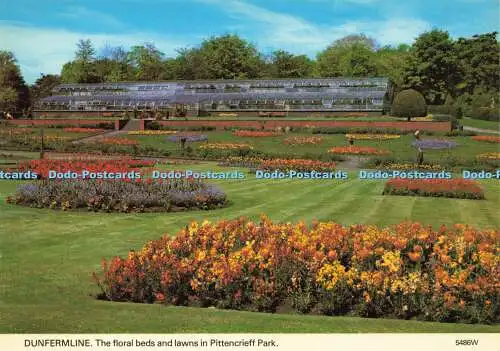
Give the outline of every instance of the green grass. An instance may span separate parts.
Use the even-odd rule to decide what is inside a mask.
[[[227,192],[232,205],[220,210],[161,214],[109,214],[78,212],[61,212],[44,209],[33,209],[6,204],[4,198],[14,192],[17,182],[0,181],[0,332],[17,333],[57,332],[62,333],[115,333],[119,332],[160,333],[203,332],[211,333],[236,332],[310,332],[500,332],[500,326],[448,324],[382,319],[368,319],[343,317],[307,316],[291,314],[269,314],[137,304],[102,302],[93,297],[99,291],[91,279],[91,272],[98,271],[101,258],[109,258],[115,255],[126,255],[128,250],[141,248],[148,240],[159,238],[164,232],[172,235],[192,220],[216,220],[244,216],[256,219],[264,212],[276,221],[321,220],[333,220],[343,224],[366,223],[386,226],[406,220],[412,220],[434,225],[464,223],[483,228],[499,228],[500,224],[498,213],[500,183],[496,181],[484,182],[487,200],[482,201],[415,197],[381,196],[384,181],[359,181],[354,174],[348,181],[307,181],[295,180],[263,181],[250,177],[246,180],[218,181],[219,185]],[[195,170],[223,169],[207,163],[190,166],[172,166],[173,169],[187,168]]]
[[[477,119],[465,118],[459,121],[462,125],[475,128],[485,129],[489,130],[500,131],[500,122],[492,121],[479,120]]]
[[[347,146],[344,134],[325,135],[315,134],[323,137],[323,143],[315,145],[300,145],[292,146],[284,144],[283,140],[289,136],[312,136],[308,133],[288,133],[284,136],[268,137],[234,137],[230,131],[211,131],[207,132],[189,132],[196,134],[204,134],[208,136],[208,142],[247,143],[253,146],[255,151],[262,151],[272,155],[292,155],[298,157],[305,155],[316,156],[326,155],[328,149],[335,146]],[[427,161],[438,161],[452,157],[472,159],[478,154],[490,152],[498,152],[498,145],[474,140],[469,137],[446,137],[438,135],[435,136],[423,136],[422,139],[443,139],[456,141],[458,146],[452,149],[434,150],[425,150],[424,156]],[[412,160],[416,159],[416,150],[411,144],[414,140],[413,135],[403,135],[398,139],[380,141],[372,140],[355,140],[355,146],[364,146],[375,147],[391,151],[392,155],[402,159]],[[126,136],[130,138],[139,140],[142,145],[152,146],[156,148],[169,151],[174,155],[180,154],[180,147],[178,143],[166,141],[168,136]],[[192,143],[192,148],[196,150],[201,143]]]

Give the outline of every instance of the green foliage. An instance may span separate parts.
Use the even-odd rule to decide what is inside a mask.
[[[0,51],[0,111],[10,112],[12,114],[19,113],[28,107],[30,103],[30,94],[29,89],[22,76],[16,59],[13,53],[6,51]]]
[[[273,53],[272,59],[271,70],[271,76],[278,78],[297,78],[306,77],[310,76],[312,72],[313,64],[311,60],[305,55],[294,55],[282,50],[278,50]]]
[[[31,96],[34,102],[38,100],[51,95],[52,89],[56,86],[61,83],[61,79],[58,75],[46,74],[48,75],[42,74],[35,82],[31,87]]]
[[[391,113],[394,116],[411,118],[412,117],[422,117],[427,115],[427,106],[424,98],[421,93],[417,91],[412,89],[407,89],[409,90],[404,90],[398,93],[393,101]]]

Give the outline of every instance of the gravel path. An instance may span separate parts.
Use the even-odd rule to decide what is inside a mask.
[[[467,131],[477,132],[478,133],[482,133],[495,134],[500,135],[500,131],[491,130],[487,129],[476,128],[472,127],[464,126],[463,129]]]

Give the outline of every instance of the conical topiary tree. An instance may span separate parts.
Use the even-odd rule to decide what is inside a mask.
[[[412,117],[423,117],[427,115],[427,105],[425,100],[422,94],[415,90],[411,89],[407,89],[402,91],[397,94],[393,102],[391,110],[391,115],[398,117],[406,117],[409,122]]]

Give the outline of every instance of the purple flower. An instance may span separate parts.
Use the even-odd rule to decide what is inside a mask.
[[[418,140],[413,142],[412,145],[415,147],[423,149],[446,149],[453,148],[457,146],[457,143],[453,141],[434,139],[428,139],[424,140]]]

